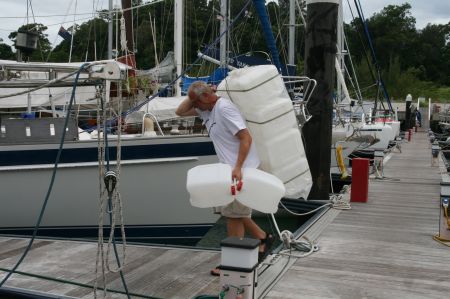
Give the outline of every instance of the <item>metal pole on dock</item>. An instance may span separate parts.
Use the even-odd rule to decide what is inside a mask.
[[[330,170],[331,160],[330,156],[332,131],[333,90],[335,79],[335,68],[337,33],[337,24],[339,0],[307,0],[307,11],[305,51],[305,75],[313,79],[317,80],[317,87],[306,106],[312,116],[310,120],[305,124],[302,130],[306,141],[306,154],[313,180],[313,185],[309,195],[309,199],[329,200],[330,176]]]
[[[408,94],[405,101],[406,101],[405,116],[405,131],[407,131],[412,127],[410,126],[411,120],[410,122],[411,116],[411,110],[412,96],[409,94]]]

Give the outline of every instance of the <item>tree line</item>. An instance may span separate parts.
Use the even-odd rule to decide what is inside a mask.
[[[416,19],[411,15],[411,4],[405,3],[401,5],[388,5],[380,12],[373,15],[367,21],[383,79],[391,96],[395,99],[403,99],[409,93],[418,96],[430,97],[434,100],[450,100],[450,22],[446,24],[428,24],[422,29],[416,29]],[[375,71],[373,62],[368,53],[368,44],[361,42],[361,35],[363,31],[361,20],[357,18],[350,23],[345,25],[345,30],[352,56],[357,65],[358,78],[361,86],[370,86],[374,81]]]
[[[390,5],[372,16],[367,21],[382,78],[392,99],[402,99],[409,93],[418,96],[430,97],[434,100],[450,100],[450,24],[429,24],[421,29],[416,29],[416,20],[411,13],[411,4],[405,3],[401,5]],[[38,49],[25,59],[32,61],[67,62],[72,43],[71,61],[85,61],[107,59],[107,39],[108,15],[106,11],[101,11],[95,19],[67,28],[67,32],[73,32],[73,40],[65,39],[53,48],[48,38],[47,27],[42,24],[30,24],[22,26],[18,30],[33,30],[39,34]],[[133,12],[133,49],[128,49],[135,52],[138,68],[145,69],[154,67],[156,63],[161,61],[168,52],[173,50],[174,40],[173,36],[174,0],[167,0],[156,4],[142,7]],[[211,70],[213,66],[197,62],[197,52],[216,39],[219,35],[220,10],[219,0],[186,0],[184,8],[184,43],[183,60],[186,66],[191,67],[191,75],[204,75]],[[378,92],[375,63],[369,53],[368,41],[364,35],[364,29],[360,19],[356,18],[348,24],[344,24],[344,29],[356,75],[364,97],[369,99],[377,96]],[[252,5],[242,12],[246,0],[232,0],[230,9],[232,17],[241,13],[241,18],[232,29],[230,43],[230,51],[240,54],[247,53],[267,57],[267,49],[257,15]],[[287,63],[287,32],[289,0],[279,0],[278,3],[269,2],[267,6],[269,17],[272,24],[282,62]],[[299,25],[296,32],[296,57],[298,74],[303,74],[304,40],[304,29]],[[11,47],[5,44],[0,44],[0,59],[14,59],[15,55]],[[120,25],[120,12],[113,15],[113,48],[116,44],[116,36],[121,35],[116,30]],[[17,35],[17,31],[10,33],[9,38],[14,42]],[[143,0],[134,0],[133,5],[140,5]],[[350,65],[349,57],[346,57],[346,65]],[[117,50],[117,55],[124,54]]]

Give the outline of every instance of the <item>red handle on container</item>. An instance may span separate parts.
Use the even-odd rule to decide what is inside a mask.
[[[243,183],[241,179],[237,184],[237,191],[241,191],[242,189]]]
[[[241,191],[242,189],[243,183],[240,179],[240,181],[236,183],[236,180],[234,180],[234,182],[231,186],[231,193],[232,195],[236,195],[237,191]]]
[[[231,193],[233,196],[236,195],[236,186],[235,185],[231,185]]]

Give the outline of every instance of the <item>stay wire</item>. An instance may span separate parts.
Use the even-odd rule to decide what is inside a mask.
[[[41,59],[42,63],[44,60],[44,56],[42,46],[42,44],[39,38],[38,37],[39,52],[40,50]],[[36,21],[33,8],[32,5],[32,0],[29,0],[29,3],[33,18],[33,21],[36,25]]]
[[[360,31],[355,27],[357,34],[364,51],[364,56],[366,60],[369,70],[370,76],[371,76],[373,81],[376,82],[377,82],[377,80],[374,74],[373,68],[369,58],[367,54],[367,49],[362,37]],[[351,15],[352,15],[352,19],[355,23],[356,19],[352,9],[349,0],[347,0],[347,1]]]
[[[20,258],[13,268],[5,277],[0,283],[0,287],[4,286],[3,285],[17,269],[23,261],[26,256],[30,250],[35,239],[41,223],[48,202],[52,191],[54,182],[56,177],[56,174],[62,151],[65,139],[66,131],[67,126],[68,128],[68,121],[70,117],[70,114],[75,97],[75,93],[79,77],[81,72],[84,68],[90,64],[84,63],[79,69],[76,73],[71,96],[69,104],[67,109],[67,113],[62,133],[59,147],[52,173],[51,179],[46,195],[45,199],[43,204],[31,238],[25,250]]]
[[[390,98],[383,80],[381,76],[381,68],[376,56],[375,50],[370,32],[369,33],[368,23],[363,13],[362,7],[360,1],[358,0],[354,0],[359,16],[363,26],[363,28],[367,38],[372,58],[377,71],[377,82],[382,90],[386,101],[389,107],[389,110],[393,112],[393,108],[391,102],[390,103]]]

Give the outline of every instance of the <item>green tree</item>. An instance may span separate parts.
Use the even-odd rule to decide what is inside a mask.
[[[15,58],[11,46],[7,45],[8,44],[1,43],[0,46],[0,59],[10,60]]]
[[[450,22],[445,25],[438,25],[428,24],[424,29],[419,32],[418,42],[418,46],[416,50],[420,55],[417,64],[421,66],[423,70],[420,75],[421,80],[430,80],[445,85],[450,85]]]
[[[72,57],[71,61],[89,61],[107,59],[107,21],[101,18],[96,18],[79,25],[75,24],[73,38]],[[58,62],[67,62],[69,59],[71,40],[62,40],[54,49],[49,56],[49,61]],[[71,33],[73,28],[71,27],[67,29]]]
[[[416,48],[418,35],[415,26],[416,20],[410,13],[411,6],[408,2],[401,5],[388,5],[379,13],[375,13],[371,18],[366,21],[371,35],[371,41],[374,47],[379,65],[384,69],[388,67],[391,57],[398,56],[400,59],[401,68],[405,69],[410,66],[414,65],[417,60],[417,52],[413,50]],[[352,35],[349,39],[349,43],[353,52],[359,53],[359,61],[369,50],[369,46],[366,38],[363,34],[364,30],[361,23],[361,19],[357,18],[350,24],[350,31]]]

